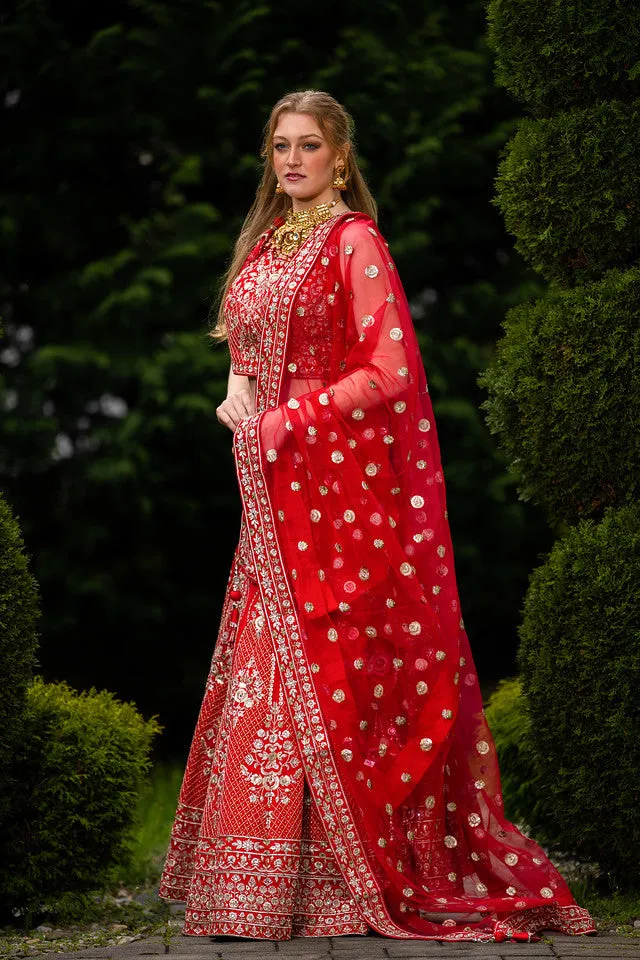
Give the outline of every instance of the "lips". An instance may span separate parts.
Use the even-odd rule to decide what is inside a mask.
[[[297,181],[305,178],[304,175],[290,173],[290,174],[285,175],[285,179],[291,182],[295,182]]]

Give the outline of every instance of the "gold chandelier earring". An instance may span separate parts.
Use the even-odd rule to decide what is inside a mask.
[[[332,184],[333,188],[344,192],[347,188],[347,183],[343,176],[343,172],[344,168],[337,171]]]
[[[284,189],[278,181],[275,190],[275,194],[277,195],[285,193]]]

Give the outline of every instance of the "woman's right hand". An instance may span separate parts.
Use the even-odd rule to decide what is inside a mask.
[[[216,415],[219,422],[234,432],[240,420],[255,415],[255,405],[253,397],[251,393],[248,389],[242,389],[236,392],[228,394],[226,398],[216,409]]]

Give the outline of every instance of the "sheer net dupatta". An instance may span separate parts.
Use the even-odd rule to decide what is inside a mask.
[[[550,926],[577,933],[593,929],[587,914],[576,906],[566,885],[539,848],[503,818],[495,750],[486,723],[458,599],[439,450],[425,375],[406,300],[388,251],[371,220],[361,216],[336,226],[342,281],[335,308],[346,312],[347,365],[330,386],[287,401],[240,423],[233,443],[253,554],[311,789],[343,872],[370,925],[388,935],[459,939],[489,939]]]

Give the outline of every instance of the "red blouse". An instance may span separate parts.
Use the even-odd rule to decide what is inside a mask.
[[[303,283],[293,282],[293,303],[286,355],[286,376],[283,388],[283,396],[296,395],[299,391],[291,381],[317,381],[318,386],[325,385],[344,368],[345,346],[345,321],[347,306],[344,289],[340,277],[339,248],[335,238],[331,237]],[[232,371],[236,374],[257,377],[260,342],[267,316],[271,292],[287,259],[279,258],[268,240],[270,233],[262,237],[229,289],[224,310],[231,356]]]

